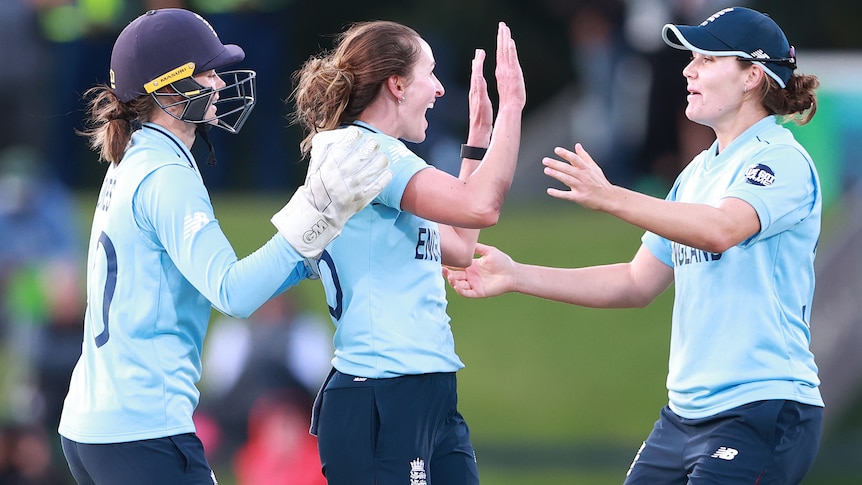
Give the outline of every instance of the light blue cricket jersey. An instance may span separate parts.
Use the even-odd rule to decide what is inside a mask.
[[[212,306],[229,315],[247,317],[269,298],[309,275],[302,258],[278,233],[260,249],[240,262],[215,218],[210,199],[192,155],[176,137],[157,125],[147,124],[135,133],[121,163],[109,166],[102,186],[94,217],[88,253],[87,298],[82,355],[74,370],[59,427],[60,434],[80,443],[114,443],[162,437],[195,431],[192,416],[200,395],[195,386],[201,374],[201,351]]]
[[[381,143],[381,149],[390,159],[393,179],[374,201],[348,221],[340,236],[329,245],[318,263],[332,319],[335,325],[333,366],[342,373],[372,378],[387,378],[401,375],[457,371],[465,366],[455,352],[453,336],[446,311],[447,305],[445,283],[442,274],[440,236],[437,224],[401,210],[401,198],[409,180],[418,172],[430,166],[398,140],[383,134],[366,124],[355,122]]]
[[[814,357],[810,351],[810,316],[815,284],[814,262],[821,224],[821,193],[818,176],[810,156],[795,140],[790,131],[777,123],[774,116],[768,116],[748,129],[716,156],[717,142],[693,159],[679,176],[666,199],[674,201],[717,205],[722,198],[733,197],[746,201],[756,210],[762,227],[758,234],[721,254],[714,254],[681,245],[648,232],[641,239],[653,254],[674,269],[675,292],[668,378],[669,406],[679,416],[700,419],[756,400],[785,399],[823,407]]]

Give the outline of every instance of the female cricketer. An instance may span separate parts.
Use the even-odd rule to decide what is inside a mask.
[[[557,147],[555,153],[566,161],[544,158],[545,173],[566,185],[568,190],[548,189],[549,195],[615,216],[646,230],[640,248],[629,263],[579,268],[550,268],[517,263],[496,248],[477,245],[478,258],[466,269],[447,269],[448,280],[461,296],[486,297],[508,292],[518,292],[582,306],[611,308],[646,306],[673,283],[675,290],[667,387],[670,400],[630,467],[625,484],[732,484],[784,485],[800,483],[813,463],[820,442],[823,407],[816,364],[809,348],[811,304],[814,292],[814,261],[821,224],[821,193],[816,169],[808,153],[778,121],[789,116],[804,124],[816,113],[816,76],[795,74],[796,56],[783,31],[770,17],[754,10],[736,7],[719,11],[697,26],[664,25],[662,36],[671,47],[692,51],[692,58],[683,71],[688,87],[686,115],[690,120],[712,128],[717,139],[682,171],[664,201],[610,184],[586,150],[577,143],[574,152]]]
[[[468,428],[457,408],[456,372],[464,366],[456,352],[446,308],[446,281],[441,277],[442,264],[470,264],[480,229],[496,224],[515,171],[520,141],[521,114],[526,100],[524,78],[510,30],[503,22],[498,25],[496,67],[499,108],[492,127],[492,108],[482,70],[486,53],[478,49],[473,60],[469,98],[470,128],[458,178],[438,169],[416,155],[401,140],[423,142],[428,124],[425,113],[445,91],[434,73],[435,62],[431,46],[413,29],[394,22],[378,21],[355,24],[340,35],[334,51],[308,60],[296,77],[296,118],[311,138],[316,131],[337,132],[358,126],[381,145],[391,162],[394,179],[374,201],[348,221],[341,236],[326,247],[318,265],[335,327],[333,372],[318,397],[318,412],[314,423],[324,472],[330,485],[365,483],[383,485],[414,483],[452,485],[478,484],[478,473]]]
[[[110,85],[91,88],[89,141],[109,164],[95,209],[88,254],[87,297],[82,354],[74,370],[59,427],[64,454],[78,484],[216,484],[216,479],[207,461],[192,418],[199,396],[196,386],[201,370],[201,351],[212,307],[232,316],[247,317],[270,298],[311,275],[308,265],[340,231],[346,219],[364,207],[393,177],[376,141],[363,137],[358,128],[313,140],[325,149],[313,160],[315,169],[282,210],[271,218],[278,232],[258,250],[240,261],[219,226],[197,163],[189,151],[198,135],[207,141],[207,131],[212,125],[232,133],[238,132],[255,103],[254,71],[215,71],[245,58],[241,47],[222,44],[212,27],[201,16],[183,9],[151,10],[130,23],[115,40],[110,65]]]

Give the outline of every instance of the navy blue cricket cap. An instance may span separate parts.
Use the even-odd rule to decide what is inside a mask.
[[[118,36],[113,47],[110,69],[110,86],[121,102],[128,102],[139,96],[150,93],[175,81],[209,70],[218,69],[243,60],[246,54],[238,45],[223,45],[213,28],[202,16],[188,10],[176,8],[167,8],[148,11],[129,23]]]
[[[761,68],[784,89],[796,68],[796,54],[783,31],[769,16],[755,10],[741,7],[731,7],[717,12],[698,25],[693,26],[666,24],[662,30],[662,38],[669,46],[683,50],[688,50],[711,56],[735,56],[751,61]]]

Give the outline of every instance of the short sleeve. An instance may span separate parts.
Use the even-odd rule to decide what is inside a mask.
[[[389,207],[400,210],[402,197],[407,185],[412,177],[421,170],[432,167],[425,161],[402,144],[397,142],[390,142],[385,144],[385,152],[390,160],[390,168],[393,173],[393,179],[378,196],[375,200]]]
[[[743,247],[785,231],[805,219],[815,208],[819,190],[816,173],[810,161],[796,147],[786,146],[771,147],[765,155],[760,155],[741,171],[726,192],[724,197],[736,197],[752,205],[759,217],[761,228],[760,232],[743,243]]]

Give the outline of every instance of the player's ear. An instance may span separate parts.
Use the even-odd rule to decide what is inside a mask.
[[[744,91],[746,92],[755,90],[759,85],[765,81],[766,74],[764,70],[752,63],[749,63],[748,72],[744,85]]]
[[[400,76],[396,75],[392,75],[387,79],[386,84],[386,89],[391,96],[393,96],[396,101],[401,100],[404,96],[405,79]]]

